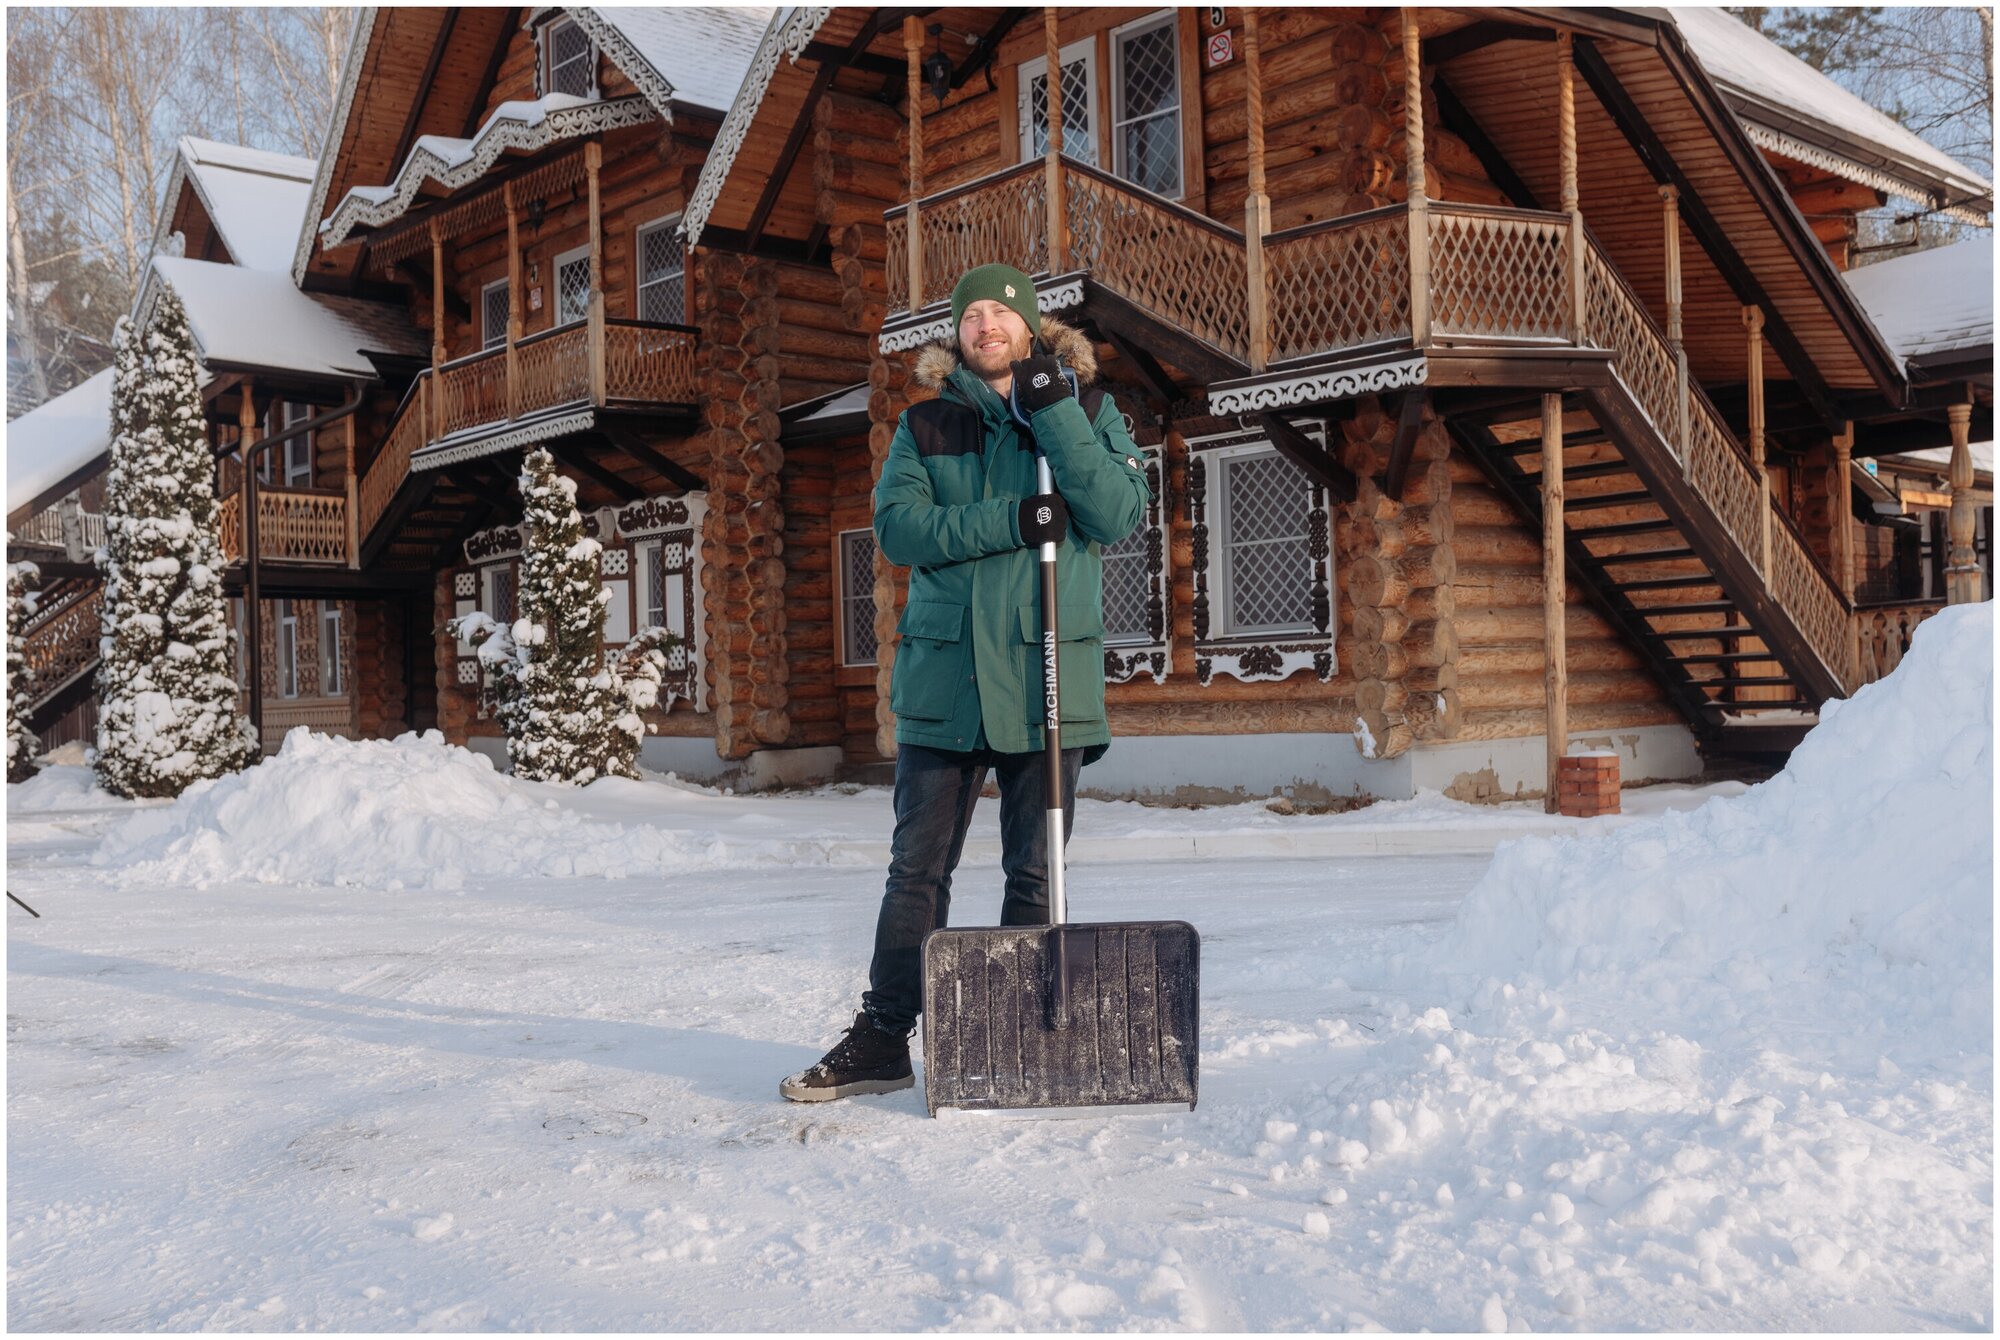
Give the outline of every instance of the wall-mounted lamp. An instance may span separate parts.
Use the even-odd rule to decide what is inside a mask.
[[[537,234],[546,214],[547,202],[545,198],[538,197],[529,202],[527,208],[527,218],[531,227]]]
[[[933,23],[928,26],[928,32],[936,45],[931,53],[925,57],[920,67],[921,76],[940,105],[950,92],[953,73],[952,63],[942,50],[942,37],[943,27],[942,23]]]

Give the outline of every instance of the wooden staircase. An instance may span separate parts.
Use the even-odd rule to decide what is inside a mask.
[[[97,577],[64,579],[41,591],[36,613],[22,629],[23,651],[33,683],[28,724],[39,735],[94,692],[94,680],[99,661],[103,583]]]

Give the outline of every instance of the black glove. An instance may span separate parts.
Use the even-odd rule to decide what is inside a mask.
[[[1012,399],[1022,413],[1031,416],[1038,411],[1072,396],[1073,391],[1058,359],[1037,340],[1035,353],[1031,357],[1012,362],[1013,379]]]
[[[1018,511],[1018,530],[1024,547],[1050,542],[1061,542],[1068,534],[1069,512],[1061,497],[1054,493],[1041,493],[1021,500]]]

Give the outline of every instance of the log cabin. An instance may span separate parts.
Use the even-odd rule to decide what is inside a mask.
[[[181,290],[214,288],[215,330],[286,299],[172,274],[191,265],[273,268],[348,340],[305,369],[243,362],[210,386],[217,450],[267,442],[238,507],[237,585],[258,578],[255,691],[268,739],[316,638],[336,640],[350,734],[429,728],[502,758],[490,683],[441,624],[475,608],[508,615],[521,537],[513,472],[528,445],[551,447],[605,551],[610,643],[662,622],[687,640],[642,763],[739,785],[882,773],[895,748],[886,697],[906,576],[874,552],[869,497],[920,346],[939,337],[950,285],[968,265],[1004,259],[1037,276],[1042,304],[1089,333],[1156,485],[1142,529],[1106,554],[1107,664],[1115,747],[1083,780],[1094,794],[1173,798],[1536,795],[1565,747],[1616,748],[1626,783],[1691,776],[1717,757],[1783,755],[1824,703],[1887,671],[1926,612],[1990,594],[1991,472],[1971,446],[1991,434],[1991,323],[1923,301],[1886,313],[1864,277],[1923,257],[1850,269],[1859,214],[1894,200],[1984,221],[1991,186],[1735,22],[1689,12],[1420,9],[407,10],[363,17],[320,162],[274,172],[298,198],[289,256],[232,231],[195,164],[164,206],[185,253],[154,266]],[[1884,586],[1875,532],[1911,526],[1909,507],[1929,510],[1918,580]],[[18,499],[10,461],[10,527],[43,526],[77,481],[46,479]]]

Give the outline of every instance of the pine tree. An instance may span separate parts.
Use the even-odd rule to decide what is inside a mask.
[[[615,656],[606,659],[601,649],[609,594],[598,577],[602,545],[586,536],[575,502],[576,482],[557,474],[552,456],[542,448],[528,453],[521,476],[524,541],[517,621],[504,626],[482,613],[451,621],[448,630],[478,646],[481,663],[498,676],[501,718],[515,775],[524,779],[582,784],[603,776],[637,777],[635,759],[646,730],[640,712],[656,705],[674,635],[658,627],[643,630]]]
[[[36,760],[41,752],[40,740],[28,723],[33,701],[33,677],[24,652],[22,630],[33,611],[30,584],[39,581],[39,570],[33,563],[9,564],[7,584],[7,640],[6,667],[9,695],[7,733],[7,782],[24,782],[38,770]]]
[[[141,333],[121,319],[115,339],[111,461],[106,487],[107,546],[98,552],[104,587],[96,769],[103,788],[123,796],[172,797],[196,781],[248,767],[258,752],[248,724],[238,713],[232,635],[228,630],[212,460],[203,429],[201,378],[183,305],[170,287],[162,287],[152,323]]]

